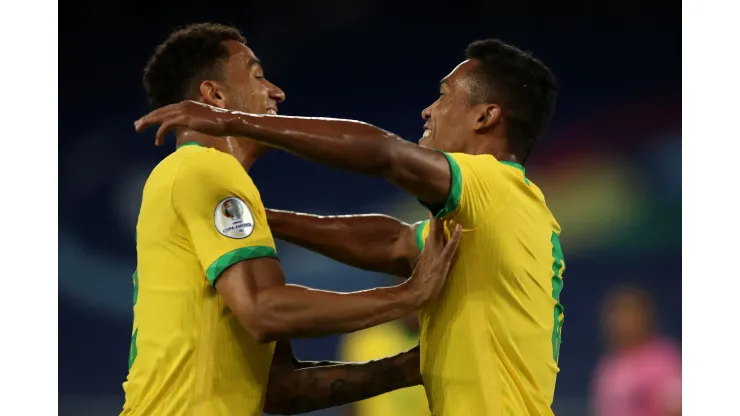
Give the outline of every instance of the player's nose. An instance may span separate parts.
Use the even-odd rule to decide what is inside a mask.
[[[421,114],[423,120],[427,120],[431,117],[431,113],[433,105],[433,104],[424,109]]]
[[[286,98],[284,91],[272,83],[270,86],[269,93],[269,97],[274,100],[278,104],[282,103]]]

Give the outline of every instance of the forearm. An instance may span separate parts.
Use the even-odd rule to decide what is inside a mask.
[[[267,209],[267,216],[271,231],[276,238],[295,244],[357,268],[407,277],[411,274],[413,261],[418,253],[411,226],[389,216],[376,214],[339,216],[322,216]]]
[[[296,369],[304,369],[309,368],[322,367],[342,365],[347,363],[335,361],[298,361],[296,360],[294,364]]]
[[[279,148],[295,154],[336,168],[382,177],[391,167],[393,153],[392,148],[398,146],[415,146],[388,132],[364,122],[339,119],[255,115],[237,112],[232,112],[232,116],[228,120],[226,126],[228,135],[241,136],[269,146]]]
[[[304,368],[296,370],[289,374],[283,374],[279,381],[271,378],[266,400],[265,412],[273,414],[299,414],[330,407],[338,406],[370,398],[394,390],[421,384],[422,380],[419,371],[419,351],[418,347],[410,351],[391,357],[365,363],[341,363],[336,365]]]
[[[353,332],[404,317],[421,306],[420,302],[405,283],[399,286],[349,293],[340,293],[310,289],[295,285],[285,285],[262,291],[256,300],[254,309],[241,314],[258,335],[258,340],[266,342],[282,339],[301,337],[313,337],[331,334]]]

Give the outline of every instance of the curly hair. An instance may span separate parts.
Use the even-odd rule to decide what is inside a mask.
[[[200,23],[187,26],[172,33],[163,43],[158,46],[144,69],[143,82],[150,105],[154,109],[188,99],[194,99],[202,82],[208,79],[219,80],[223,78],[223,63],[228,59],[229,53],[224,45],[225,41],[235,41],[246,44],[246,40],[239,30],[233,27],[211,23]]]

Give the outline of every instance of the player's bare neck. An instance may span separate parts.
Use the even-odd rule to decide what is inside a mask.
[[[464,152],[464,153],[474,155],[482,155],[486,154],[494,156],[497,160],[518,163],[522,164],[522,161],[517,158],[516,155],[509,150],[506,140],[498,137],[477,137],[476,139],[471,141]]]

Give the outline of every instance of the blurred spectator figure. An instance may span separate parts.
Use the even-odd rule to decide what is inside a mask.
[[[415,347],[419,342],[419,330],[418,317],[415,313],[403,319],[353,333],[345,335],[340,346],[340,360],[355,362],[362,362],[381,358],[397,354]],[[426,395],[423,386],[415,386],[409,388],[398,390],[343,407],[343,416],[430,416]]]
[[[657,318],[652,299],[648,294],[634,287],[624,287],[611,291],[606,297],[603,307],[603,325],[608,351],[600,360],[597,366],[593,383],[595,406],[596,416],[670,416],[681,415],[681,353],[680,346],[658,335],[656,331]]]

